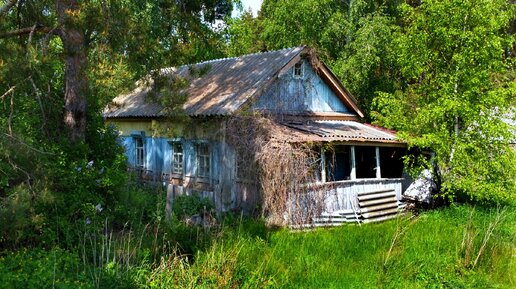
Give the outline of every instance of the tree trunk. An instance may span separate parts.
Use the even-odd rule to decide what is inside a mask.
[[[87,78],[86,74],[87,56],[84,40],[84,32],[80,26],[79,19],[80,10],[78,2],[74,0],[57,0],[57,9],[61,26],[60,37],[62,41],[64,49],[65,65],[64,86],[65,84],[64,99],[64,124],[68,132],[69,137],[73,144],[78,141],[84,140],[86,125],[86,120],[87,102],[86,98],[87,92]]]

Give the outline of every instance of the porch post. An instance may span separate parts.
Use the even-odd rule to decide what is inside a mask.
[[[325,151],[324,146],[321,146],[320,155],[321,153],[321,182],[324,183],[327,181],[326,178],[326,166]]]
[[[351,165],[350,178],[351,180],[355,180],[356,178],[356,169],[355,152],[355,146],[351,146]]]
[[[376,158],[376,178],[381,178],[381,174],[380,159],[380,151],[378,145],[376,148],[375,146]]]

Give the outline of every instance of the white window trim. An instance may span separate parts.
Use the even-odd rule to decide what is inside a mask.
[[[185,159],[184,150],[184,146],[182,142],[180,141],[174,141],[170,143],[172,149],[171,168],[171,174],[174,175],[179,175],[183,176],[184,174],[184,163]],[[181,160],[180,165],[176,160],[176,156],[180,156]],[[177,151],[177,147],[181,147],[181,151],[179,154]],[[180,167],[180,172],[176,171],[176,167]]]

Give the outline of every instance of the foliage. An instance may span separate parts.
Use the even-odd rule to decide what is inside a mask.
[[[245,10],[239,18],[232,18],[227,21],[227,27],[225,32],[229,41],[226,49],[226,53],[229,56],[238,56],[266,50],[265,43],[261,40],[260,35],[263,29],[263,22],[261,17],[255,18],[250,10]]]
[[[212,27],[212,23],[231,13],[232,1],[199,0],[195,1],[117,1],[113,2],[60,0],[56,1],[8,1],[16,4],[1,12],[0,35],[0,220],[3,230],[0,236],[0,245],[5,246],[41,245],[47,247],[57,242],[63,242],[66,249],[76,244],[78,233],[76,226],[98,215],[94,209],[98,204],[104,208],[103,216],[121,219],[113,226],[122,227],[127,220],[136,223],[132,204],[145,202],[134,197],[130,201],[126,194],[129,186],[123,150],[116,142],[116,133],[110,128],[105,128],[100,111],[113,97],[129,89],[134,81],[158,67],[176,65],[221,56],[222,52],[215,47],[223,39]],[[78,128],[84,120],[84,131],[70,135],[67,128]],[[76,122],[70,126],[66,121],[71,110]]]
[[[478,233],[474,243],[474,250],[478,252],[489,223],[496,218],[496,210],[476,209],[469,207],[455,207],[438,211],[424,213],[412,220],[403,218],[397,221],[362,226],[350,225],[332,229],[323,229],[310,232],[291,232],[283,230],[269,234],[265,239],[238,235],[234,238],[230,235],[226,238],[215,243],[205,252],[199,252],[195,261],[185,276],[193,277],[186,283],[164,283],[161,288],[174,284],[178,286],[195,283],[199,287],[217,288],[234,286],[248,288],[301,288],[340,287],[351,288],[361,287],[376,288],[419,288],[455,286],[470,288],[511,288],[516,280],[514,264],[510,261],[516,235],[514,231],[515,217],[513,211],[502,216],[503,221],[495,229],[487,250],[482,255],[479,268],[466,268],[461,265],[463,253],[461,246],[464,231],[468,226],[468,220],[473,214],[471,225]],[[395,233],[401,227],[406,231],[396,242],[388,262],[385,261]]]
[[[169,238],[168,231],[159,229],[157,239],[151,225],[141,230],[125,231],[121,234],[103,235],[90,230],[85,236],[98,241],[96,249],[85,247],[85,253],[76,254],[57,248],[45,251],[39,249],[23,250],[13,253],[4,252],[0,258],[0,280],[8,287],[21,285],[41,284],[58,287],[133,288],[316,288],[324,287],[349,288],[365,287],[372,288],[513,288],[516,283],[515,265],[512,261],[516,237],[516,216],[514,211],[470,206],[453,206],[377,224],[353,225],[296,232],[266,228],[263,221],[228,217],[219,227],[208,230],[197,230],[193,238],[205,238],[206,244],[188,255],[179,252]],[[479,257],[475,267],[467,261]],[[156,247],[160,248],[154,258],[151,250]],[[91,262],[82,262],[83,254],[89,258]],[[107,258],[102,252],[116,255]]]
[[[514,83],[510,77],[513,62],[505,53],[511,46],[513,37],[505,32],[514,8],[505,1],[426,1],[420,6],[401,5],[403,13],[401,28],[396,34],[394,44],[401,77],[398,90],[394,93],[380,93],[376,100],[377,110],[375,116],[381,124],[399,131],[400,137],[412,146],[429,149],[436,153],[434,161],[438,170],[442,191],[451,196],[467,195],[467,199],[484,202],[513,202],[516,189],[516,171],[514,151],[507,144],[513,136],[503,118],[509,116],[514,99]]]
[[[91,283],[86,272],[82,271],[81,264],[78,257],[74,254],[58,248],[54,248],[49,251],[37,249],[28,250],[24,249],[20,251],[7,253],[6,255],[0,256],[0,282],[3,288],[40,288],[44,287],[63,288],[94,288]]]
[[[207,212],[211,211],[214,207],[210,200],[206,198],[203,198],[197,195],[182,195],[175,198],[172,207],[172,211],[174,215],[181,219],[185,217],[202,214],[203,212]]]
[[[156,186],[150,185],[144,186],[133,181],[131,181],[117,194],[116,201],[113,203],[114,207],[108,208],[110,221],[113,227],[118,229],[129,226],[133,228],[152,223],[159,223],[165,219],[165,196],[166,194],[161,186]]]

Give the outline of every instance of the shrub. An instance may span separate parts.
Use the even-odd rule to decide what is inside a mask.
[[[29,250],[25,249],[17,252],[11,252],[0,257],[0,283],[3,288],[93,288],[87,275],[82,269],[82,265],[76,255],[59,248],[54,248],[49,251],[38,249]]]
[[[175,198],[173,203],[172,210],[177,217],[181,219],[185,217],[194,215],[201,214],[205,211],[211,211],[214,207],[210,200],[206,198],[202,198],[197,195],[182,195]]]

